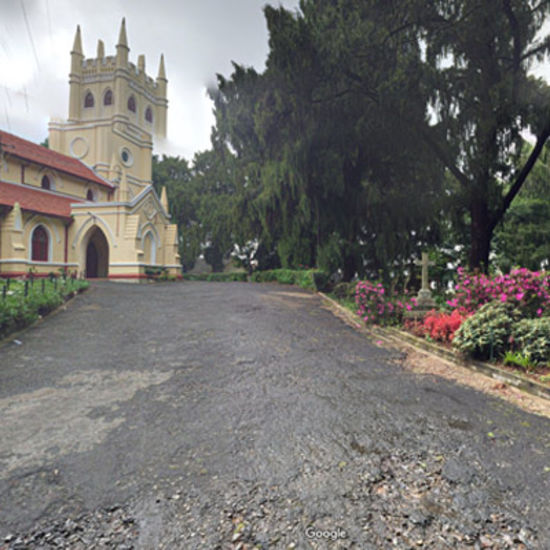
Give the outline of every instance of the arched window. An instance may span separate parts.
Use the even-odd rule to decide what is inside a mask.
[[[103,102],[105,106],[108,106],[113,104],[113,95],[112,91],[108,89],[105,93]]]
[[[94,194],[92,189],[88,189],[86,197],[86,200],[90,201],[94,201],[95,199]]]
[[[129,111],[136,113],[136,102],[134,97],[133,95],[129,97],[127,105]]]
[[[94,98],[92,93],[90,92],[88,92],[85,97],[84,103],[84,107],[86,108],[90,108],[94,107]]]
[[[34,230],[32,236],[32,252],[31,261],[48,261],[49,241],[48,233],[42,225],[38,225]]]
[[[44,175],[41,180],[41,187],[44,189],[50,190],[52,186],[51,187],[51,182],[49,177],[46,175]]]
[[[153,114],[152,110],[150,106],[148,106],[145,112],[145,120],[150,123],[152,123],[153,119]]]

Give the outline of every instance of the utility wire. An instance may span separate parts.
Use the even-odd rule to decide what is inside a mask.
[[[28,35],[31,45],[36,64],[39,71],[40,71],[40,65],[36,49],[32,35],[27,14],[24,3],[24,0],[21,0],[21,5],[23,14]]]
[[[49,0],[45,0],[46,2],[46,8],[48,24],[48,28],[50,41],[50,46],[52,46],[53,42],[52,36],[53,36],[52,30],[51,19],[50,9]]]

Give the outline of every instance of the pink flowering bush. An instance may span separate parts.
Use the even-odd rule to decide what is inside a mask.
[[[382,284],[369,281],[359,281],[356,285],[355,296],[355,300],[357,307],[357,313],[366,324],[377,324],[384,325],[400,323],[403,317],[404,312],[412,310],[416,303],[416,298],[409,298],[406,296],[399,296],[396,291],[390,293]]]
[[[525,268],[514,270],[509,274],[490,277],[484,274],[469,274],[462,268],[458,268],[458,281],[455,289],[456,293],[455,297],[447,302],[450,307],[462,313],[473,313],[485,304],[494,301],[510,304],[520,309],[524,317],[535,318],[550,314],[550,273],[545,271],[531,271]]]

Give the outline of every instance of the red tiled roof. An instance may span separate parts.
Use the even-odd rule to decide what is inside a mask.
[[[77,159],[49,149],[18,137],[4,131],[0,131],[0,146],[5,154],[13,155],[25,160],[52,168],[77,177],[84,180],[100,184],[113,190],[114,186],[111,183],[101,178],[81,161]]]
[[[71,219],[71,203],[84,202],[80,199],[58,196],[50,192],[37,188],[9,183],[0,181],[0,205],[13,207],[17,201],[19,202],[21,209],[51,216],[67,219]]]

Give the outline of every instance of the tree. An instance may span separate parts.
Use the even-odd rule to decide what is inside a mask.
[[[337,266],[343,268],[344,278],[349,279],[357,272],[388,270],[434,232],[428,222],[442,177],[440,162],[429,159],[427,148],[395,117],[380,116],[378,108],[356,90],[342,86],[342,78],[338,68],[327,62],[324,42],[319,42],[319,24],[316,10],[299,17],[284,10],[267,7],[265,11],[270,35],[270,51],[265,72],[261,75],[238,66],[229,80],[219,77],[219,92],[215,95],[218,137],[234,152],[246,184],[240,202],[242,211],[247,213],[250,227],[260,241],[268,246],[275,244],[282,264],[289,267],[319,264],[332,270]],[[381,72],[400,61],[400,55],[396,54],[387,58]]]
[[[400,118],[430,149],[434,158],[443,164],[458,184],[457,207],[467,209],[470,234],[469,266],[488,268],[491,240],[495,229],[523,185],[550,134],[550,93],[547,85],[528,76],[533,60],[545,58],[550,48],[550,37],[538,37],[550,7],[549,0],[502,0],[491,2],[472,0],[409,1],[349,0],[318,1],[306,0],[302,3],[303,17],[316,19],[326,55],[349,93],[360,93],[389,119]],[[522,132],[527,130],[536,136],[536,145],[524,163],[519,162]],[[393,54],[401,62],[386,71],[379,70]],[[411,110],[403,108],[404,103],[411,103]]]
[[[212,266],[213,271],[223,270],[223,260],[233,248],[234,240],[233,231],[234,219],[234,195],[233,178],[230,172],[233,158],[226,150],[219,148],[195,154],[191,167],[185,159],[164,156],[160,162],[156,156],[153,161],[153,183],[158,193],[166,186],[171,213],[178,226],[180,237],[180,252],[184,268],[188,270],[192,269],[198,256],[203,252],[206,262]]]
[[[548,267],[550,259],[550,148],[548,143],[544,148],[537,162],[527,178],[524,186],[502,220],[495,232],[496,250],[496,259],[498,266],[505,270],[515,266],[527,267],[532,270],[537,270],[544,266]],[[533,148],[524,144],[522,158],[528,158]]]
[[[201,251],[202,234],[197,216],[199,203],[199,198],[192,177],[191,171],[186,160],[178,157],[163,156],[161,161],[154,155],[153,160],[153,184],[159,196],[162,188],[166,187],[171,215],[178,227],[180,242],[179,251],[184,269],[188,270],[193,268],[196,259]]]

